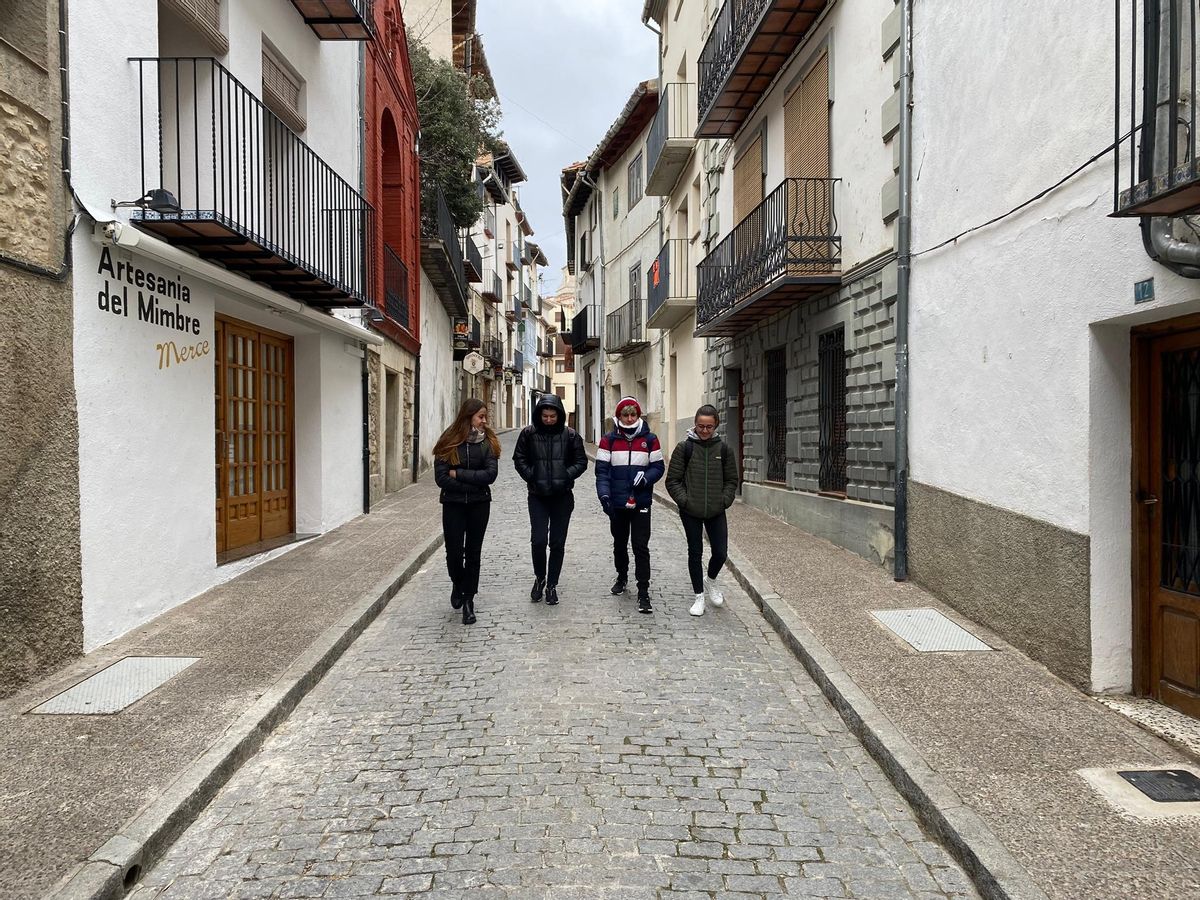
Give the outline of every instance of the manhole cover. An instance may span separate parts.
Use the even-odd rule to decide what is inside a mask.
[[[1190,771],[1182,770],[1131,770],[1118,772],[1119,775],[1148,797],[1157,802],[1200,802],[1200,779]]]
[[[962,628],[938,611],[931,608],[908,608],[902,609],[872,611],[870,615],[920,652],[956,651],[987,651],[993,649]]]
[[[118,712],[163,684],[199,660],[191,657],[126,657],[30,711],[36,714],[109,714]]]

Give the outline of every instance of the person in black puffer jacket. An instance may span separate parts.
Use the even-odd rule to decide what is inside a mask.
[[[500,447],[498,438],[488,426],[486,405],[480,400],[473,398],[464,402],[455,420],[440,437],[434,448],[435,483],[441,488],[442,517],[448,571],[453,585],[450,604],[456,609],[461,608],[463,625],[475,623],[474,600],[478,590],[482,546],[490,514],[491,493],[490,486],[497,478]]]
[[[514,468],[529,487],[528,503],[531,529],[532,556],[535,579],[530,595],[533,603],[541,600],[544,592],[547,605],[559,603],[557,585],[563,562],[570,519],[574,508],[573,485],[586,469],[587,461],[581,437],[566,424],[566,412],[561,400],[556,395],[544,394],[535,405],[531,422],[519,435],[513,456]],[[547,567],[547,546],[549,546],[549,563]]]

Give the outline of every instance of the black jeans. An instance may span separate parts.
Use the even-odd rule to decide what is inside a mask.
[[[490,515],[490,502],[459,503],[455,502],[442,504],[442,520],[448,573],[455,587],[465,600],[473,600],[478,591],[481,551]]]
[[[640,511],[618,508],[613,510],[610,516],[610,530],[614,540],[614,561],[617,572],[620,577],[627,580],[629,567],[628,543],[632,542],[637,586],[639,590],[647,590],[650,580],[650,565],[649,542],[651,530],[651,514],[649,509]]]
[[[562,567],[569,525],[574,506],[573,493],[569,492],[547,497],[529,495],[528,502],[531,530],[531,543],[534,574],[537,579],[544,579],[547,586],[557,586]],[[547,544],[549,548],[549,565],[547,570]]]
[[[711,551],[711,555],[707,570],[708,577],[715,578],[721,570],[727,559],[728,545],[728,525],[725,511],[709,519],[700,519],[680,510],[680,515],[687,539],[688,551],[688,567],[694,593],[703,592],[703,532],[707,532]]]

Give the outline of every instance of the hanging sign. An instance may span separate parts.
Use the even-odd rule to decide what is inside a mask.
[[[486,368],[486,362],[483,356],[479,352],[472,351],[465,356],[462,363],[464,370],[473,375],[477,375]]]
[[[470,349],[470,322],[468,318],[464,317],[453,317],[453,338],[452,346],[454,350],[466,351]]]

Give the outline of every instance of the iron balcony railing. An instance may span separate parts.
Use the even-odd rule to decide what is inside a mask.
[[[529,285],[523,285],[521,292],[522,303],[527,310],[533,310],[533,296],[531,288]]]
[[[514,351],[513,356],[513,362],[512,366],[515,372],[522,372],[524,367],[524,354],[520,351]]]
[[[693,143],[696,120],[695,110],[691,103],[693,85],[686,83],[670,83],[659,94],[659,105],[647,136],[646,151],[646,161],[647,183],[653,180],[656,168],[663,156],[663,150],[668,141],[687,141]]]
[[[405,329],[411,331],[411,318],[409,284],[409,273],[406,265],[390,246],[385,243],[383,264],[384,272],[384,288],[385,306],[384,311],[388,317]]]
[[[423,210],[422,231],[424,239],[440,241],[447,258],[449,272],[451,276],[452,289],[458,291],[458,298],[464,302],[467,294],[461,249],[457,230],[443,192],[438,188],[435,211]]]
[[[743,49],[758,27],[759,19],[771,0],[726,0],[713,23],[712,29],[697,59],[698,67],[698,109],[700,122],[706,118]]]
[[[571,323],[570,342],[574,352],[584,352],[600,347],[601,326],[599,306],[589,305],[575,314]]]
[[[369,40],[373,33],[373,10],[374,0],[292,0],[293,5],[318,37],[323,40]]]
[[[485,234],[489,239],[494,239],[496,232],[496,216],[494,208],[490,205],[485,207],[483,218],[483,226]]]
[[[482,327],[478,318],[472,315],[471,320],[471,329],[469,337],[469,342],[472,348],[479,348],[481,345],[481,333]]]
[[[463,241],[464,253],[463,255],[466,279],[469,283],[482,283],[484,271],[481,252],[469,232],[464,235]]]
[[[502,340],[493,336],[483,338],[481,346],[481,352],[484,357],[494,365],[503,362],[503,344]]]
[[[519,269],[521,264],[519,247],[518,242],[514,240],[510,244],[508,256],[506,260],[507,265],[512,269]]]
[[[834,213],[834,187],[839,179],[814,179],[790,178],[784,180],[765,200],[743,219],[699,265],[697,275],[697,325],[704,326],[780,278],[802,283],[806,279],[824,279],[840,270],[841,242]]]
[[[695,269],[690,264],[690,248],[688,239],[671,239],[664,244],[656,260],[651,265],[647,278],[648,285],[647,318],[651,318],[666,301],[676,299],[690,299],[694,301],[696,291],[695,280]]]
[[[322,306],[374,305],[373,235],[376,219],[369,203],[219,62],[205,57],[137,58],[139,93],[140,167],[143,196],[154,190],[170,191],[179,209],[133,209],[131,218],[142,228],[297,299]]]
[[[491,284],[490,288],[486,287],[481,290],[481,297],[494,303],[499,303],[503,302],[504,294],[504,286],[503,281],[498,273],[493,272],[491,275]],[[487,283],[485,278],[485,285]]]
[[[611,353],[622,353],[645,346],[644,311],[644,301],[640,298],[634,298],[606,317],[605,350]]]

